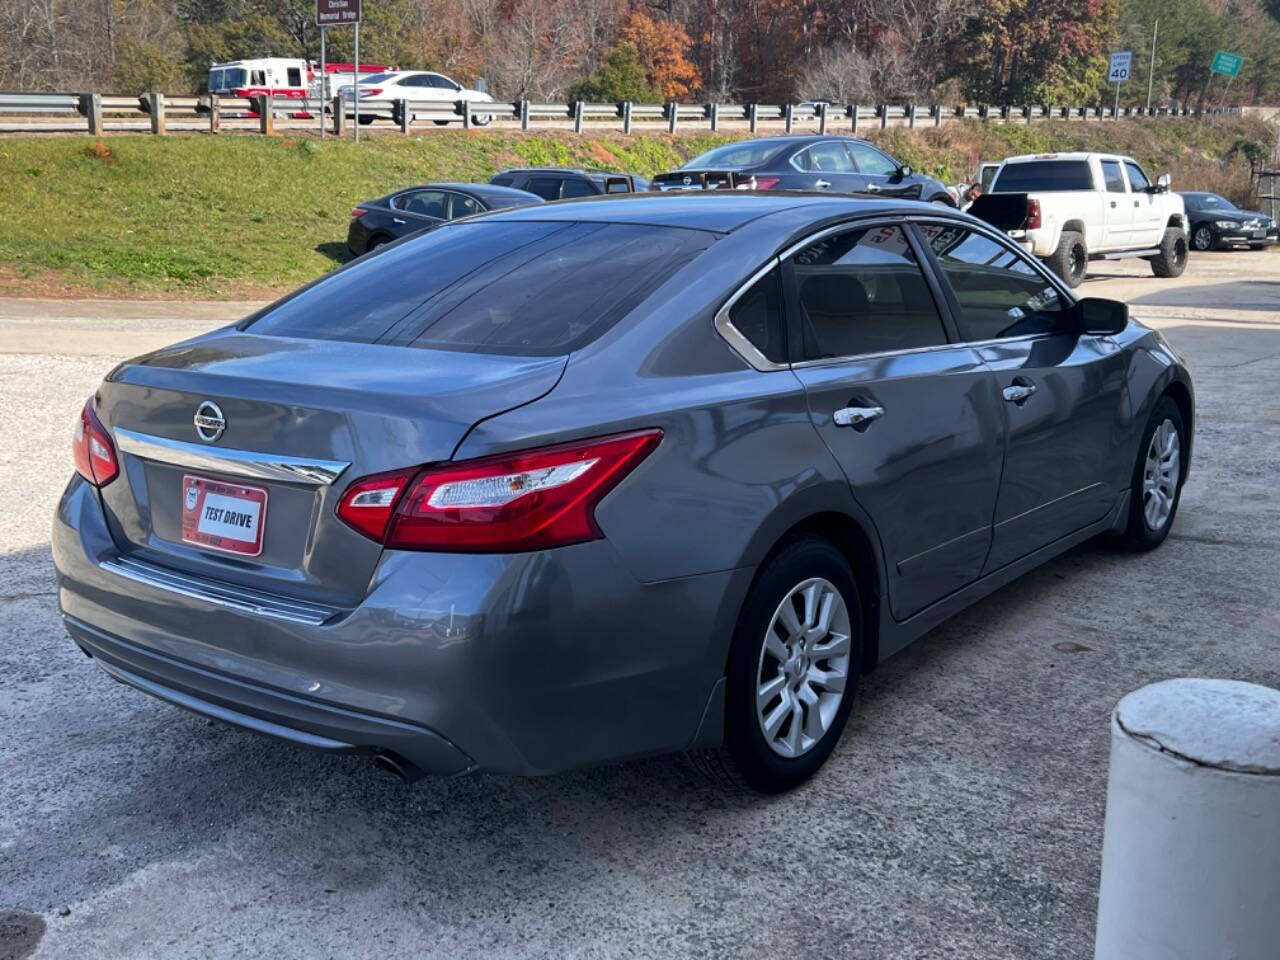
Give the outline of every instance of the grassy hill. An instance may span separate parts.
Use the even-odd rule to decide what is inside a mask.
[[[200,298],[267,297],[289,289],[340,263],[350,206],[403,185],[430,180],[485,180],[497,169],[510,165],[547,164],[623,169],[651,175],[731,137],[532,133],[436,131],[422,138],[372,137],[359,144],[301,137],[210,136],[20,137],[0,138],[0,217],[0,294],[35,296],[80,295]],[[1243,200],[1248,191],[1248,165],[1242,155],[1242,142],[1272,149],[1276,131],[1262,122],[1235,118],[1211,123],[1159,120],[995,126],[974,121],[921,130],[891,130],[871,135],[900,158],[951,183],[968,178],[978,162],[1017,153],[1077,149],[1111,150],[1135,155],[1154,172],[1172,172],[1176,189],[1214,189]]]

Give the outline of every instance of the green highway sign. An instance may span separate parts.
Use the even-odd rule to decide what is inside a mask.
[[[1245,59],[1238,55],[1219,50],[1215,55],[1211,65],[1211,71],[1233,78],[1238,75]]]

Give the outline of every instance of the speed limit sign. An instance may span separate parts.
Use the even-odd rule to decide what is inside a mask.
[[[1111,53],[1108,79],[1109,83],[1116,84],[1127,82],[1130,76],[1132,63],[1132,51],[1120,51]]]

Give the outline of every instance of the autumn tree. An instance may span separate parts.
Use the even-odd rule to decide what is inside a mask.
[[[571,101],[604,102],[655,102],[663,96],[651,83],[635,46],[624,41],[607,52],[601,64],[593,74],[571,87],[568,96]]]
[[[621,30],[620,42],[629,45],[635,50],[650,87],[656,89],[665,100],[678,100],[688,97],[696,89],[698,78],[697,69],[686,59],[691,40],[681,25],[669,20],[652,18],[638,8],[630,14]]]

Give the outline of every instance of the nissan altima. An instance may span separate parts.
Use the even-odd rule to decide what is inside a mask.
[[[1140,551],[1159,546],[1174,522],[1193,444],[1194,402],[1190,375],[1163,339],[1110,300],[1080,299],[1000,233],[963,213],[922,202],[727,192],[578,201],[501,211],[446,225],[340,269],[234,325],[121,364],[107,375],[74,424],[75,471],[57,509],[52,537],[63,620],[75,643],[112,677],[180,707],[299,745],[366,754],[402,778],[480,770],[539,775],[624,758],[686,751],[704,770],[732,784],[771,793],[799,785],[826,761],[846,725],[861,675],[952,614],[1073,545],[1106,534]]]

